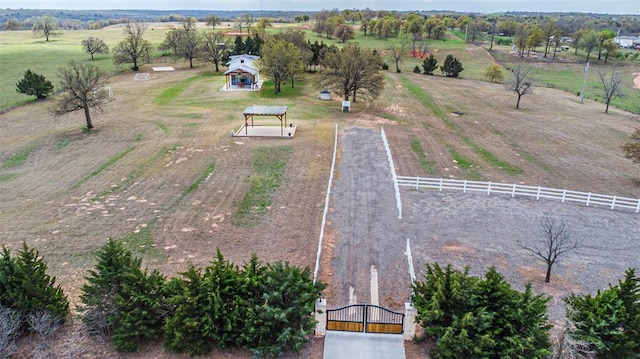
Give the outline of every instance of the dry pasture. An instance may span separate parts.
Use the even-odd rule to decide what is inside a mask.
[[[241,264],[254,252],[264,261],[286,260],[297,265],[313,267],[331,158],[334,126],[375,128],[386,127],[398,174],[461,178],[471,175],[487,180],[513,182],[638,197],[638,169],[621,154],[620,146],[638,124],[636,117],[614,109],[607,116],[601,103],[580,104],[574,95],[548,89],[536,89],[536,95],[524,97],[521,110],[515,110],[515,96],[496,84],[467,80],[388,72],[386,89],[381,99],[370,105],[359,104],[351,114],[340,113],[336,102],[318,102],[313,79],[308,79],[303,96],[296,98],[264,99],[255,95],[218,91],[224,81],[222,77],[205,75],[191,81],[179,95],[164,106],[153,101],[165,90],[203,72],[178,66],[176,73],[153,73],[150,81],[134,82],[132,73],[122,73],[111,79],[115,97],[104,114],[94,114],[95,131],[88,134],[81,131],[85,121],[80,113],[54,120],[50,114],[51,100],[16,108],[0,115],[0,158],[3,162],[19,151],[34,146],[25,164],[18,167],[0,169],[0,228],[3,245],[16,249],[23,240],[39,249],[74,305],[77,300],[84,273],[93,263],[92,252],[110,238],[122,238],[150,227],[153,243],[133,243],[149,266],[172,276],[186,268],[188,262],[204,267],[219,248],[228,259]],[[248,187],[247,177],[252,174],[252,149],[259,146],[293,145],[285,178],[263,222],[252,228],[236,228],[230,220]],[[240,126],[243,108],[252,104],[290,105],[288,119],[300,126],[293,140],[230,138],[229,133]],[[512,175],[488,162],[476,149],[483,148],[497,158],[522,170]],[[410,92],[407,86],[418,86],[442,112],[437,116]],[[213,161],[215,169],[194,192],[184,193]],[[420,143],[432,169],[421,168],[420,157],[409,145],[412,141]],[[466,170],[453,161],[451,149],[475,164]],[[322,267],[322,280],[332,283],[340,280],[340,274]],[[84,348],[86,355],[100,356],[100,350]],[[636,221],[637,214],[619,213]],[[623,273],[611,273],[616,279]],[[118,159],[108,166],[108,159]]]

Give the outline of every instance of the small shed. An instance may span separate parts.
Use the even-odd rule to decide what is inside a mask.
[[[281,134],[282,136],[284,133],[284,129],[287,125],[287,121],[286,114],[288,106],[258,106],[254,105],[248,107],[244,110],[243,114],[245,118],[245,135],[248,134],[248,124],[250,118],[251,122],[251,126],[254,127],[254,116],[274,116],[280,120]]]
[[[350,112],[350,101],[342,101],[342,112]]]
[[[319,97],[322,100],[331,100],[331,92],[327,90],[324,90],[320,92]]]

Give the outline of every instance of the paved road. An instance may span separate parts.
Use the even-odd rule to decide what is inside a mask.
[[[328,331],[325,337],[323,359],[406,359],[402,335],[386,334],[372,334],[334,331]]]

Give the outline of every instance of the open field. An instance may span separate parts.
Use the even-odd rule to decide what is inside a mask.
[[[271,96],[269,86],[260,93],[219,92],[225,79],[204,66],[192,69],[179,62],[176,72],[153,73],[151,81],[133,82],[133,73],[126,71],[116,74],[109,83],[116,95],[104,114],[94,114],[95,131],[83,133],[84,119],[80,113],[54,120],[49,111],[53,100],[40,101],[0,113],[0,243],[15,249],[23,240],[40,250],[74,305],[86,270],[93,265],[92,253],[110,237],[123,239],[150,266],[172,276],[186,268],[188,261],[202,267],[210,261],[218,247],[232,262],[243,263],[254,252],[264,261],[285,260],[297,265],[313,266],[331,158],[334,126],[386,129],[398,174],[500,181],[638,197],[640,178],[637,167],[624,157],[619,147],[639,124],[636,116],[613,108],[606,116],[603,104],[589,100],[580,105],[575,94],[537,87],[535,95],[523,97],[520,110],[515,110],[515,96],[500,85],[469,79],[451,79],[412,74],[411,67],[399,74],[387,72],[387,86],[381,98],[372,104],[354,103],[353,113],[341,113],[338,101],[324,102],[317,100],[316,76],[295,83],[302,88],[289,96]],[[256,149],[288,146],[292,149],[281,152],[288,165],[273,201],[258,224],[246,227],[231,222],[250,186]],[[289,105],[288,119],[300,127],[294,140],[256,139],[232,139],[228,134],[240,126],[244,107],[252,105]],[[472,74],[482,70],[491,59],[482,48],[449,49],[468,61]],[[601,218],[597,209],[582,214],[599,219],[619,215],[632,225],[639,220],[636,214],[610,212]],[[418,265],[432,259],[426,236],[415,261]],[[322,280],[337,284],[342,276],[324,267]],[[615,254],[603,252],[603,268],[618,259]],[[399,292],[380,304],[395,306],[402,299]],[[429,203],[453,201],[459,207],[464,198],[436,198]],[[436,216],[432,219],[466,230],[463,221],[448,222]],[[95,345],[93,357],[104,357],[105,346]],[[557,290],[593,288],[580,282]],[[612,283],[624,273],[606,272]],[[515,280],[535,278],[535,268],[527,274]],[[474,218],[483,218],[483,207],[474,210]],[[509,227],[508,218],[493,222]],[[627,239],[638,234],[632,231],[622,235]],[[465,256],[454,257],[463,265]],[[400,284],[405,278],[390,278]],[[410,200],[418,207],[420,198]],[[454,236],[444,232],[435,236]]]

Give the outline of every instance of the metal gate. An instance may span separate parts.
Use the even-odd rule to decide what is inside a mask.
[[[335,309],[327,310],[327,330],[374,333],[403,334],[404,314],[402,313],[394,312],[388,309],[374,305],[362,304],[357,304]]]

